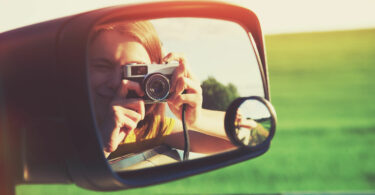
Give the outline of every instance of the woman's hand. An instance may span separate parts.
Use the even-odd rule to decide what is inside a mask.
[[[135,82],[127,80],[122,80],[121,86],[119,88],[116,95],[111,102],[105,118],[103,122],[100,127],[102,137],[104,146],[103,150],[106,157],[112,152],[116,150],[118,146],[125,138],[128,133],[136,128],[137,125],[140,120],[144,119],[145,115],[145,109],[144,100],[136,98],[126,99],[129,90],[133,90],[140,96],[144,95],[139,84]]]
[[[237,128],[241,127],[246,128],[249,130],[253,129],[257,127],[257,122],[252,119],[245,119],[243,118],[241,112],[240,114],[239,109],[236,114],[235,123],[235,124],[237,127]]]
[[[188,126],[193,127],[195,126],[201,114],[202,110],[202,90],[199,81],[194,77],[189,69],[188,65],[184,56],[180,54],[174,53],[170,53],[163,58],[163,62],[179,61],[179,66],[175,70],[172,76],[171,85],[171,95],[168,99],[168,103],[169,107],[174,114],[181,120],[182,116],[182,105],[186,103],[185,118],[186,122]]]

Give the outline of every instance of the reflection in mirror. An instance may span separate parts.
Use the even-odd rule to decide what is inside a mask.
[[[241,146],[255,147],[263,143],[271,134],[275,130],[276,126],[276,116],[274,110],[272,106],[268,101],[261,97],[255,96],[247,98],[240,98],[234,101],[228,109],[229,109],[226,116],[226,131],[229,138],[234,145]]]
[[[89,40],[88,63],[90,87],[90,91],[97,124],[102,139],[103,151],[114,171],[124,171],[156,166],[181,161],[186,144],[182,126],[182,106],[186,104],[185,119],[188,131],[190,148],[190,159],[199,158],[234,149],[238,147],[231,143],[225,132],[224,125],[225,111],[230,103],[237,97],[254,95],[264,97],[264,88],[259,64],[247,33],[237,24],[221,20],[190,18],[169,18],[146,21],[129,21],[100,24],[94,27]]]
[[[247,100],[241,104],[237,111],[236,120],[235,119],[236,134],[239,140],[243,144],[249,146],[255,146],[262,143],[269,135],[271,127],[271,116],[270,112],[266,106],[266,105],[261,102],[254,100]]]

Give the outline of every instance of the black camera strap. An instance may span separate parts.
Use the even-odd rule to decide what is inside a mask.
[[[189,136],[188,131],[186,127],[185,118],[185,112],[187,104],[183,104],[182,111],[182,123],[184,135],[184,143],[185,141],[184,148],[183,161],[188,160],[189,156],[190,146]]]

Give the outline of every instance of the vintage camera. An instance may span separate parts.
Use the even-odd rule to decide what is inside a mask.
[[[144,99],[145,103],[156,103],[165,101],[169,97],[170,91],[170,83],[172,75],[175,69],[179,66],[178,62],[173,62],[166,64],[127,64],[122,67],[122,78],[140,83],[141,86],[145,93]],[[129,91],[127,98],[139,98],[134,91]]]

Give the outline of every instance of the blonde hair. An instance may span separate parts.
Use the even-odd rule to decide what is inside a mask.
[[[143,45],[147,52],[149,56],[152,63],[161,64],[163,56],[161,42],[154,27],[151,22],[145,20],[143,21],[119,22],[115,23],[101,24],[95,27],[93,33],[90,38],[91,42],[97,38],[101,34],[107,32],[118,32],[121,34],[132,37],[138,42]],[[146,114],[145,119],[139,122],[136,129],[144,129],[143,133],[139,134],[141,135],[138,139],[142,139],[146,137],[149,133],[151,128],[154,124],[156,115],[160,115],[162,120],[160,120],[159,127],[160,131],[158,136],[162,136],[164,133],[163,125],[165,109],[165,105],[160,103],[156,104],[146,104]]]

